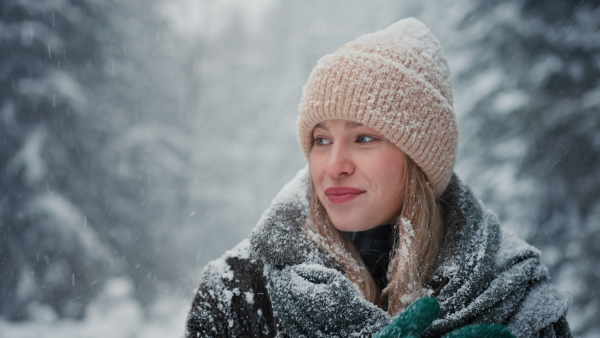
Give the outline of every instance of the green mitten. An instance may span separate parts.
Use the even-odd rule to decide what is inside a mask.
[[[472,324],[455,330],[442,337],[445,338],[515,338],[515,336],[509,329],[502,325],[496,324]]]
[[[439,315],[440,311],[440,305],[438,299],[431,297],[424,297],[415,301],[396,317],[392,319],[391,323],[376,333],[373,337],[376,338],[401,338],[419,337],[431,324]]]

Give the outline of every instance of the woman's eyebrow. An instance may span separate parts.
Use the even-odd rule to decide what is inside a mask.
[[[329,129],[324,123],[320,123],[316,125],[315,128],[315,129],[318,128],[323,129],[327,131],[329,131]]]
[[[345,126],[344,124],[344,129],[348,130],[351,129],[363,126],[363,124],[357,122],[351,121],[346,121]],[[329,131],[329,128],[326,123],[320,123],[315,126],[315,128],[325,129],[323,130]]]
[[[363,124],[357,122],[351,121],[347,121],[344,126],[346,130],[357,128],[363,126]]]

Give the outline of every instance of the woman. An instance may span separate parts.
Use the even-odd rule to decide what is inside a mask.
[[[558,337],[571,336],[565,317],[569,300],[548,283],[548,272],[539,259],[539,252],[499,225],[497,217],[482,205],[453,173],[458,141],[458,127],[453,110],[450,72],[439,42],[421,22],[413,18],[400,21],[382,31],[362,36],[321,59],[313,70],[303,92],[298,121],[298,138],[309,165],[281,190],[248,238],[204,269],[188,319],[187,337],[276,337],[287,336],[326,337],[371,336],[389,324],[391,319],[421,296],[435,296],[441,306],[439,317],[429,325],[423,336],[435,338],[472,323],[495,323],[505,325],[518,337]]]

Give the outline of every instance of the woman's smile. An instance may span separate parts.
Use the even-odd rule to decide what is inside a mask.
[[[350,187],[341,186],[337,187],[330,187],[325,190],[325,194],[330,201],[337,204],[346,202],[352,200],[362,194],[366,193],[366,191]]]

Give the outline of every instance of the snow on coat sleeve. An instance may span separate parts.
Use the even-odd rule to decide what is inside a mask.
[[[278,331],[276,322],[274,318],[263,274],[262,262],[249,256],[249,240],[244,240],[233,249],[227,252],[220,258],[209,263],[202,272],[200,284],[195,293],[194,299],[187,320],[186,337],[275,337]]]

